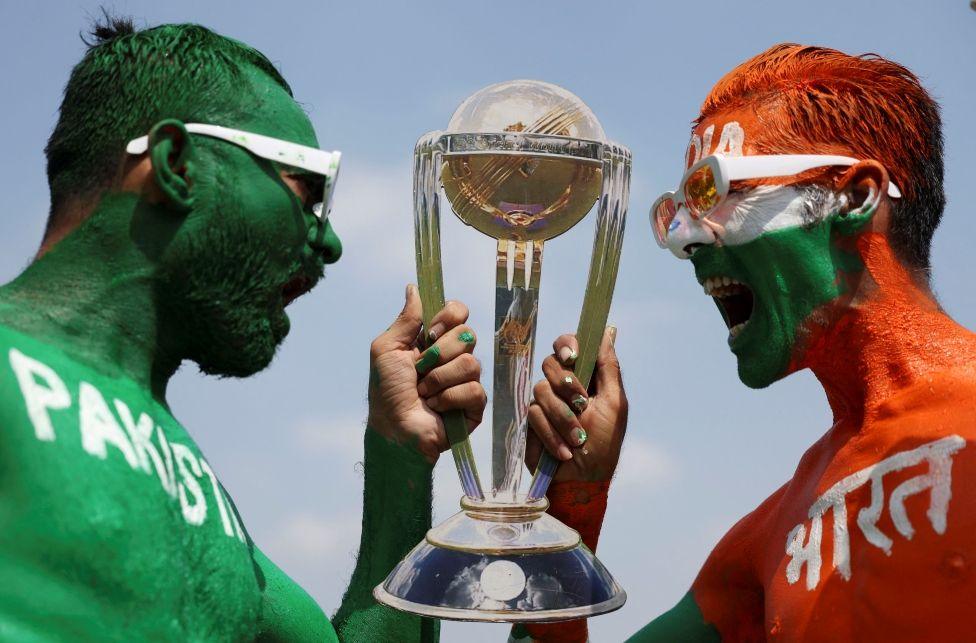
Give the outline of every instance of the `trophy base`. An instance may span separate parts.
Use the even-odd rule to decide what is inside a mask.
[[[474,500],[465,496],[461,503],[463,510],[428,532],[425,539],[413,549],[373,591],[376,600],[396,609],[428,617],[455,620],[495,622],[548,622],[590,617],[618,609],[626,602],[626,594],[601,563],[580,540],[579,534],[545,512],[548,504],[545,499],[530,502],[508,503]]]

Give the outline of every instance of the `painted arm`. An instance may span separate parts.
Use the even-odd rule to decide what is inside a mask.
[[[628,643],[655,643],[659,642],[674,643],[715,643],[721,641],[721,637],[716,629],[710,624],[705,621],[700,609],[690,591],[680,600],[677,605],[652,621],[628,639]]]
[[[437,337],[433,345],[421,353],[415,343],[421,329],[421,303],[415,286],[408,286],[405,307],[389,330],[375,340],[371,348],[369,411],[365,440],[363,520],[360,548],[355,571],[332,623],[341,641],[371,642],[384,641],[435,643],[439,637],[439,622],[404,613],[376,603],[371,591],[424,536],[431,523],[432,471],[438,455],[450,446],[438,413],[454,409],[463,409],[471,430],[480,422],[487,398],[479,382],[480,366],[471,354],[475,344],[474,332],[464,324],[468,314],[462,303],[450,302],[432,319],[430,331]]]
[[[341,641],[368,641],[385,640],[435,642],[439,639],[439,622],[400,612],[376,603],[372,595],[373,588],[385,579],[390,570],[422,539],[431,525],[432,465],[411,446],[402,446],[367,427],[365,439],[364,485],[362,534],[356,567],[340,607],[332,621]]]
[[[572,368],[578,348],[575,336],[564,334],[553,343],[553,353],[542,362],[545,378],[536,385],[533,392],[534,400],[528,412],[530,428],[526,450],[526,464],[534,470],[543,448],[562,462],[546,495],[550,503],[549,513],[580,533],[582,541],[591,551],[595,551],[602,526],[610,483],[618,461],[627,421],[628,405],[613,344],[616,332],[608,329],[600,348],[589,391],[584,389],[573,373]],[[512,628],[510,640],[543,643],[586,643],[588,636],[586,620],[518,626]]]

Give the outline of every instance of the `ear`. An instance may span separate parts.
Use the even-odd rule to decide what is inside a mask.
[[[847,170],[837,181],[836,192],[839,196],[840,206],[838,210],[832,217],[832,224],[841,234],[850,235],[864,228],[875,216],[881,204],[889,198],[887,193],[889,180],[886,168],[874,159],[859,162]]]
[[[165,119],[154,125],[149,134],[148,149],[151,162],[154,181],[168,204],[178,211],[185,212],[191,210],[194,200],[192,174],[192,143],[183,123],[175,119]]]

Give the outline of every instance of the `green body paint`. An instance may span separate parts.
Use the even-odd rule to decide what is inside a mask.
[[[474,336],[471,332],[465,331],[458,336],[458,338],[461,342],[465,344],[472,344],[475,340]]]
[[[439,636],[439,621],[404,613],[376,603],[372,596],[372,589],[384,580],[389,572],[417,542],[421,541],[432,524],[431,515],[433,466],[424,459],[413,445],[400,445],[367,428],[365,439],[364,521],[357,565],[340,609],[332,619],[342,641],[402,641],[406,643],[437,643]]]
[[[415,366],[418,374],[425,374],[436,365],[440,357],[440,348],[436,345],[429,348],[421,354],[420,358],[416,362]]]
[[[0,574],[0,638],[14,640],[247,640],[336,641],[335,629],[315,602],[253,545],[231,499],[189,434],[173,417],[166,401],[167,382],[183,361],[192,360],[208,373],[245,377],[266,367],[288,330],[283,290],[299,275],[308,287],[321,278],[325,262],[338,259],[339,242],[330,228],[309,237],[316,220],[279,174],[282,169],[227,142],[179,135],[179,120],[150,143],[150,181],[167,181],[169,201],[149,202],[136,193],[102,187],[106,172],[113,174],[126,141],[145,134],[163,118],[207,122],[317,146],[311,123],[269,62],[251,49],[195,26],[177,25],[120,37],[92,50],[73,74],[48,156],[54,207],[90,202],[92,210],[77,228],[60,230],[53,215],[47,251],[0,292]],[[437,627],[416,617],[379,610],[371,600],[371,587],[420,539],[430,521],[430,473],[368,445],[363,534],[369,536],[338,617],[343,641],[434,641]],[[408,503],[404,485],[420,499]],[[91,136],[89,121],[103,136]]]
[[[794,353],[800,329],[815,310],[836,299],[847,291],[847,280],[864,270],[857,252],[845,250],[835,242],[837,232],[829,219],[807,227],[788,228],[766,233],[745,244],[733,246],[705,246],[697,249],[691,258],[699,282],[714,276],[727,276],[747,284],[752,290],[754,299],[752,316],[738,336],[730,340],[730,348],[737,358],[740,379],[752,388],[762,388],[783,377]]]
[[[688,592],[675,607],[657,618],[628,639],[628,643],[670,643],[674,642],[689,643],[717,643],[721,642],[721,637],[715,627],[705,621],[699,607],[695,601],[692,593]]]
[[[105,640],[123,636],[130,640],[246,640],[264,632],[305,632],[299,640],[335,640],[330,623],[315,602],[264,556],[251,541],[231,499],[189,434],[148,390],[136,382],[68,358],[61,349],[0,326],[0,422],[4,428],[0,457],[4,478],[0,496],[0,578],[0,632],[9,640]]]

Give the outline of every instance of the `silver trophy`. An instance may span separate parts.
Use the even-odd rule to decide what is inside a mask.
[[[577,336],[580,350],[573,370],[585,388],[589,384],[607,318],[617,273],[629,192],[631,157],[628,149],[608,141],[597,118],[579,98],[561,87],[539,81],[517,80],[489,86],[468,97],[455,112],[446,131],[424,134],[415,147],[414,200],[417,269],[425,326],[444,304],[439,215],[440,192],[442,188],[455,214],[468,225],[497,240],[495,305],[492,452],[492,488],[486,495],[480,482],[462,413],[445,414],[444,421],[464,493],[459,513],[432,529],[373,592],[378,601],[398,609],[430,617],[475,621],[542,622],[588,617],[620,608],[627,598],[623,590],[572,529],[546,513],[545,493],[559,462],[544,454],[527,492],[520,492],[529,403],[533,381],[532,367],[543,244],[573,227],[598,203],[595,241]]]

